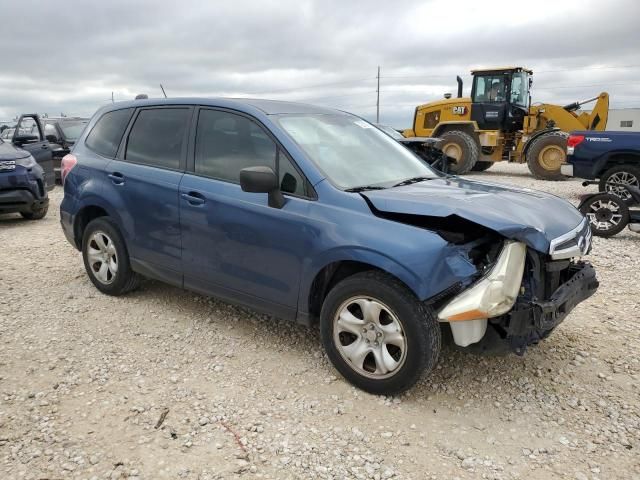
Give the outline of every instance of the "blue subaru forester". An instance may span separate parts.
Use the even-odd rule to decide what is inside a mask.
[[[89,280],[104,294],[119,295],[134,289],[145,276],[309,325],[319,324],[326,353],[339,372],[356,386],[374,393],[393,394],[408,388],[433,367],[441,350],[441,327],[457,345],[482,352],[506,347],[519,354],[548,335],[577,304],[593,294],[598,286],[593,267],[579,258],[590,251],[591,233],[585,218],[568,202],[550,195],[439,174],[386,134],[360,118],[347,113],[295,103],[240,99],[167,99],[116,103],[98,111],[60,168],[65,187],[60,220],[67,239],[82,253]]]

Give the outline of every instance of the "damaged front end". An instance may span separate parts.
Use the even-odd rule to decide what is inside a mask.
[[[454,342],[459,346],[483,353],[496,353],[510,350],[522,356],[528,346],[546,338],[564,319],[575,306],[589,297],[598,289],[598,283],[594,269],[589,262],[566,259],[554,261],[550,256],[526,247],[522,242],[506,241],[495,263],[488,272],[463,292],[445,301],[440,300],[436,306],[439,320],[450,324]]]
[[[463,258],[474,274],[458,275],[459,281],[427,299],[426,303],[437,312],[439,321],[449,323],[455,345],[480,352],[509,350],[521,355],[527,347],[547,337],[575,306],[595,293],[598,287],[595,271],[589,263],[578,259],[590,251],[592,238],[589,223],[574,207],[562,200],[537,192],[520,192],[497,186],[479,186],[471,182],[445,179],[422,182],[428,185],[403,187],[394,192],[384,190],[363,194],[373,213],[380,217],[432,231],[448,242],[451,254],[447,264],[454,264],[454,259]]]

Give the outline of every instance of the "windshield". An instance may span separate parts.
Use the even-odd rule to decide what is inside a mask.
[[[278,122],[288,134],[323,172],[333,184],[344,190],[367,186],[388,187],[407,179],[419,176],[433,178],[438,176],[435,172],[406,148],[369,123],[352,115],[338,114],[333,115],[317,114],[306,114],[300,115],[288,114],[278,116]]]
[[[396,140],[400,140],[406,137],[403,136],[403,135],[396,130],[386,125],[380,124],[376,124],[377,127],[381,130],[389,135]]]
[[[80,121],[76,122],[61,122],[60,125],[66,139],[74,141],[79,137],[82,132],[88,121]]]

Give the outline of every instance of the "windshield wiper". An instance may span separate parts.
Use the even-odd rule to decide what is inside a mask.
[[[392,186],[395,187],[402,186],[420,182],[433,179],[433,177],[420,176],[416,176],[408,179],[406,179]]]
[[[385,187],[374,185],[363,185],[365,186],[360,186],[347,189],[344,191],[349,192],[356,193],[371,190],[381,190],[387,188]]]

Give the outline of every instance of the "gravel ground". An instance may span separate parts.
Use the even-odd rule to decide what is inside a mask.
[[[0,478],[54,479],[71,478],[209,479],[228,478],[386,478],[591,479],[640,478],[639,326],[640,237],[626,230],[611,240],[596,238],[591,259],[602,283],[598,293],[576,309],[548,340],[519,357],[478,357],[445,347],[436,370],[408,393],[398,397],[377,397],[354,389],[338,376],[323,354],[318,332],[147,280],[137,292],[121,298],[104,297],[89,283],[79,254],[65,240],[58,223],[58,206],[63,193],[56,187],[49,215],[43,221],[27,222],[16,216],[0,216]],[[475,177],[549,191],[575,201],[586,191],[577,181],[547,182],[533,180],[522,165],[499,165]]]

